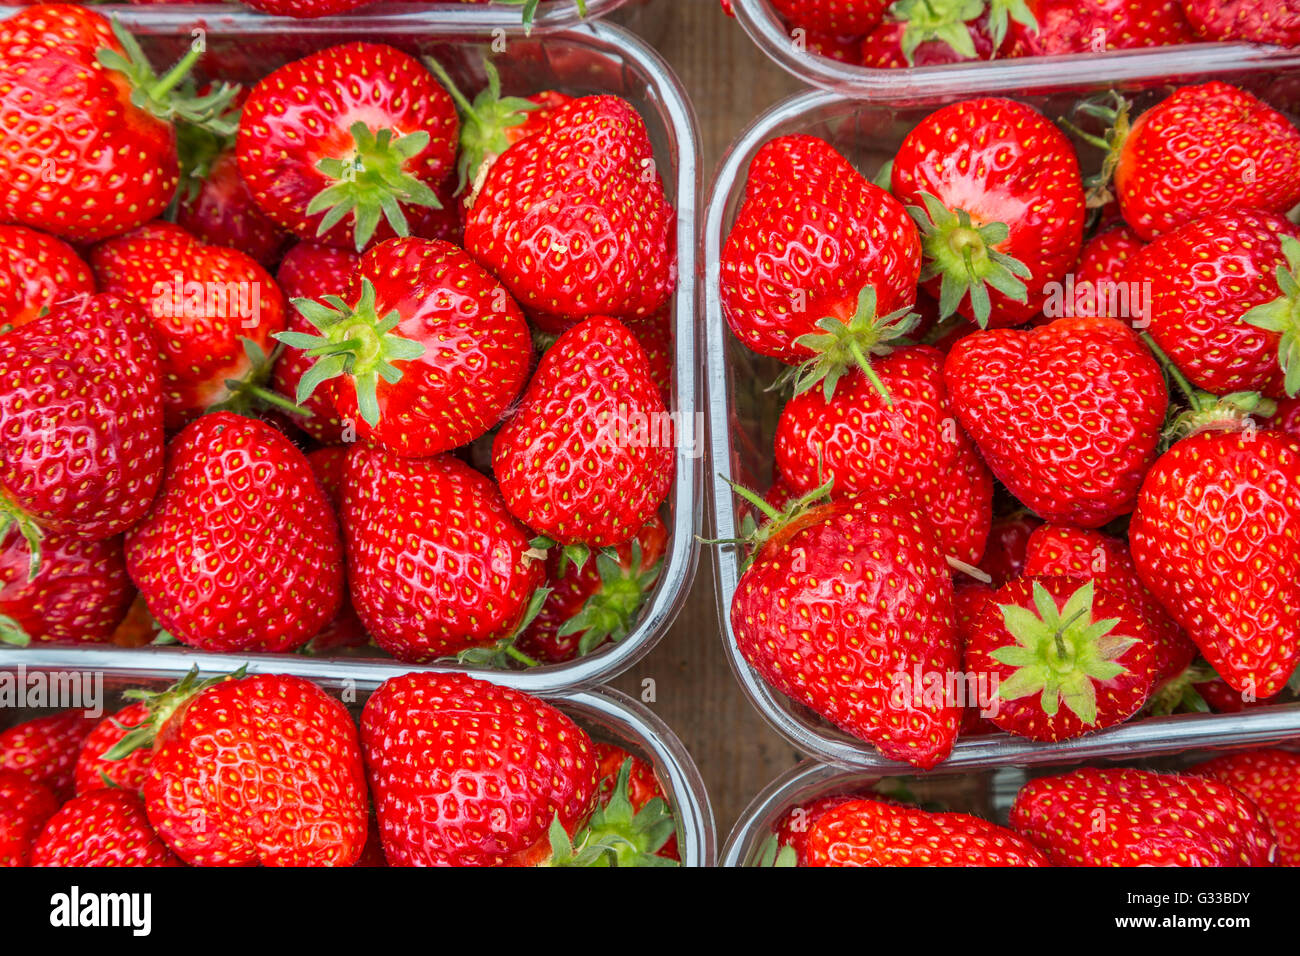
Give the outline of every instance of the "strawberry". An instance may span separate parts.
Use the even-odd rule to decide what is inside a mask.
[[[0,868],[30,865],[30,852],[33,843],[39,835],[45,823],[59,808],[59,801],[49,788],[16,771],[0,768]]]
[[[1281,398],[1276,403],[1276,409],[1271,416],[1267,416],[1261,424],[1266,427],[1282,431],[1300,442],[1300,397],[1295,398]]]
[[[549,847],[548,829],[556,819],[568,833],[575,832],[591,810],[598,785],[598,766],[591,739],[570,718],[537,698],[460,674],[420,672],[389,679],[368,700],[361,716],[361,737],[386,858],[394,866],[449,866],[532,865],[545,860]]]
[[[1019,509],[1013,513],[993,519],[984,552],[977,566],[990,577],[990,585],[995,589],[1022,574],[1025,568],[1028,544],[1035,529],[1044,523],[1031,513],[1023,509]]]
[[[825,57],[852,65],[859,65],[861,51],[861,41],[855,37],[843,37],[827,34],[809,33],[804,38],[804,49],[809,55]]]
[[[643,350],[629,331],[615,319],[593,316],[563,334],[541,360],[515,415],[504,424],[494,441],[492,461],[507,508],[522,523],[559,544],[600,547],[624,543],[650,520],[667,496],[673,482],[675,434]]]
[[[999,728],[1031,740],[1057,742],[1120,723],[1139,710],[1150,694],[1155,676],[1154,635],[1134,604],[1119,590],[1096,587],[1094,581],[1048,576],[1026,576],[1003,586],[987,600],[966,633],[965,664],[968,673],[988,676],[988,686],[997,687],[996,710],[988,718]]]
[[[731,332],[752,350],[794,365],[817,357],[812,345],[833,343],[808,338],[836,321],[856,333],[845,342],[845,355],[833,354],[827,360],[856,362],[852,349],[866,357],[881,343],[910,330],[904,316],[914,300],[921,253],[915,228],[901,205],[885,191],[869,182],[826,142],[811,136],[785,136],[766,143],[751,162],[744,201],[726,241],[720,263],[720,295]]]
[[[875,68],[901,68],[913,66],[933,66],[976,59],[989,60],[1006,53],[1011,37],[1008,29],[1014,24],[1023,24],[1025,28],[1033,28],[1036,24],[1024,0],[894,0],[885,19],[866,36],[861,51],[861,60],[864,65]]]
[[[260,210],[240,173],[236,155],[232,147],[220,152],[211,162],[205,176],[182,194],[176,217],[177,224],[204,243],[238,249],[267,269],[273,268],[288,240],[287,235]]]
[[[1300,865],[1300,755],[1284,750],[1269,748],[1222,755],[1191,768],[1192,773],[1212,778],[1234,788],[1253,800],[1267,820],[1278,841],[1277,864],[1285,866]]]
[[[1207,40],[1265,43],[1289,47],[1300,46],[1300,4],[1295,0],[1182,0],[1183,7],[1194,31],[1200,37]]]
[[[786,19],[791,27],[819,33],[844,36],[865,34],[882,19],[890,0],[772,0],[772,7]]]
[[[1126,135],[1121,136],[1114,162],[1114,183],[1124,218],[1140,237],[1148,241],[1187,222],[1234,209],[1250,208],[1283,215],[1300,200],[1300,133],[1290,120],[1247,92],[1216,80],[1202,85],[1183,87],[1138,117]]]
[[[1109,318],[1064,318],[1035,329],[980,331],[958,342],[947,355],[944,372],[953,409],[995,475],[1022,502],[1045,520],[1094,528],[1132,510],[1143,477],[1153,461],[1168,403],[1168,392],[1158,363],[1130,328]]]
[[[64,300],[92,294],[96,291],[91,271],[72,247],[58,239],[25,227],[0,225],[0,329],[21,327],[33,321],[46,309]]]
[[[1095,0],[1082,4],[1072,0],[1026,0],[1027,9],[1032,13],[1036,28],[1016,24],[1011,27],[1012,45],[1008,55],[1017,57],[1093,53],[1109,50],[1156,47],[1193,42],[1193,36],[1179,0]]]
[[[324,304],[308,299],[295,299],[294,305],[315,327],[316,335],[289,331],[276,337],[286,344],[321,356],[299,382],[298,397],[305,400],[321,382],[329,382],[339,419],[356,422],[360,436],[397,454],[425,458],[469,443],[494,427],[525,385],[533,347],[524,315],[503,287],[462,250],[444,241],[409,238],[384,241],[360,258],[346,297],[327,297]]]
[[[347,648],[364,647],[369,643],[369,636],[351,604],[350,589],[345,587],[339,611],[303,649],[304,653],[319,655]],[[341,526],[348,451],[347,446],[328,446],[308,453],[307,459]]]
[[[845,804],[856,802],[859,798],[845,794],[820,797],[792,808],[786,812],[773,828],[772,838],[764,845],[760,866],[808,866],[806,848],[812,824],[829,811]]]
[[[513,145],[492,162],[469,214],[465,232],[465,249],[499,278],[528,313],[541,313],[566,326],[596,315],[617,317],[647,315],[664,306],[676,284],[675,213],[666,198],[644,121],[626,101],[613,96],[589,96],[573,100],[551,112],[543,128]]]
[[[1300,324],[1292,316],[1300,297],[1296,274],[1300,269],[1300,231],[1281,216],[1249,210],[1233,210],[1190,222],[1166,232],[1135,256],[1125,271],[1125,282],[1149,288],[1148,306],[1143,315],[1156,342],[1192,383],[1214,394],[1257,390],[1273,396],[1300,391]]]
[[[134,590],[126,569],[122,540],[117,537],[96,542],[68,535],[46,534],[41,541],[41,567],[36,577],[29,580],[32,552],[19,532],[11,531],[0,542],[0,642],[22,646],[34,643],[99,644],[110,642],[133,600]]]
[[[668,306],[651,315],[624,319],[623,323],[636,339],[646,356],[652,378],[659,387],[665,407],[672,407],[675,359],[675,344],[672,309]]]
[[[240,172],[263,212],[280,227],[302,238],[362,251],[371,241],[421,233],[421,218],[441,204],[434,190],[448,177],[454,167],[458,123],[452,99],[415,58],[387,45],[357,42],[327,48],[277,69],[258,83],[248,95],[239,124],[236,148]]]
[[[628,763],[627,797],[634,812],[639,814],[653,800],[657,799],[668,805],[668,796],[656,777],[653,768],[648,762],[613,744],[596,741],[593,745],[598,767],[597,771],[599,782],[597,793],[598,802],[608,802],[616,791],[624,765]],[[676,861],[680,860],[675,832],[655,854],[661,857]]]
[[[910,498],[917,509],[928,516],[945,554],[975,564],[982,555],[991,519],[992,479],[972,444],[955,420],[944,383],[942,354],[926,345],[901,349],[873,362],[873,373],[891,397],[888,404],[872,382],[858,369],[842,380],[829,401],[821,389],[809,389],[791,399],[782,411],[775,435],[776,472],[800,496],[831,480],[834,496],[875,493]]]
[[[297,18],[313,18],[337,15],[364,5],[371,0],[242,0],[247,6],[264,13],[276,16],[285,16]]]
[[[1237,691],[1250,690],[1257,698],[1271,697],[1281,689],[1300,660],[1300,629],[1293,609],[1300,604],[1300,556],[1288,542],[1300,526],[1300,446],[1278,431],[1206,431],[1178,442],[1154,463],[1142,486],[1130,528],[1131,553],[1139,576],[1198,647],[1212,667]]]
[[[541,562],[534,560],[528,533],[510,516],[494,483],[450,456],[421,459],[402,458],[369,445],[353,446],[347,462],[342,513],[352,603],[367,630],[381,647],[401,660],[419,664],[510,638],[535,614],[544,577]]]
[[[960,668],[960,651],[954,621],[949,572],[931,526],[907,504],[865,496],[817,506],[792,519],[779,514],[759,531],[761,543],[738,583],[730,610],[732,630],[743,657],[769,684],[854,736],[874,744],[884,756],[929,769],[946,758],[956,737],[961,708],[921,682],[937,679],[944,684]]]
[[[141,748],[120,759],[110,760],[103,756],[112,750],[132,731],[148,722],[151,713],[144,702],[135,702],[100,720],[86,737],[81,747],[74,769],[75,788],[78,795],[107,787],[137,793],[142,791],[152,753],[149,748]]]
[[[164,487],[148,516],[127,537],[126,553],[129,572],[162,627],[184,644],[212,651],[252,650],[287,651],[306,643],[338,611],[343,583],[341,543],[335,518],[304,456],[274,428],[254,420],[222,412],[204,416],[181,432],[170,445]]]
[[[99,789],[77,796],[65,804],[50,818],[32,846],[31,865],[41,867],[172,867],[182,865],[163,842],[150,824],[144,804],[138,795],[123,790]]]
[[[920,278],[929,292],[939,298],[941,318],[958,312],[982,325],[1017,325],[1041,310],[1048,294],[1047,285],[1060,280],[1077,259],[1083,236],[1085,201],[1075,148],[1053,124],[1031,107],[999,97],[956,102],[931,114],[909,133],[896,154],[891,174],[892,192],[917,221],[926,262]]]
[[[1062,314],[1080,316],[1102,316],[1120,319],[1134,319],[1139,317],[1141,309],[1134,307],[1134,291],[1124,285],[1126,265],[1138,256],[1144,245],[1134,232],[1122,222],[1100,231],[1083,245],[1073,279],[1074,296],[1072,313],[1052,314],[1051,299],[1045,307],[1051,318],[1058,318]]]
[[[965,813],[937,813],[871,800],[848,801],[821,814],[811,827],[806,839],[806,867],[878,866],[1048,866],[1042,853],[1016,833]]]
[[[71,797],[74,791],[74,769],[82,744],[97,722],[80,710],[66,710],[59,713],[34,719],[12,726],[0,733],[0,768],[19,772],[35,782],[48,786],[60,800]]]
[[[1073,772],[1031,780],[1017,793],[1010,815],[1010,826],[1036,844],[1056,866],[1271,866],[1276,854],[1276,840],[1263,816],[1250,800],[1234,789],[1214,781],[1129,768],[1083,768]]]

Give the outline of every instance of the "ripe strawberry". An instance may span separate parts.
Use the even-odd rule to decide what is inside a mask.
[[[81,710],[66,710],[59,713],[26,721],[0,732],[0,768],[16,771],[50,788],[61,801],[72,796],[74,791],[74,769],[82,744],[97,722]]]
[[[882,866],[1048,866],[1042,853],[1017,834],[982,819],[962,813],[938,813],[866,799],[847,802],[820,814],[807,836],[805,865],[815,867]]]
[[[861,41],[855,37],[843,37],[827,34],[809,33],[804,37],[803,48],[809,55],[826,57],[846,64],[859,65],[861,51]]]
[[[352,605],[349,588],[345,586],[339,611],[303,649],[304,653],[321,655],[348,648],[363,647],[369,644],[369,636]],[[347,446],[329,446],[310,452],[307,459],[341,526],[348,451]]]
[[[182,865],[150,825],[144,804],[137,794],[121,790],[100,789],[77,796],[63,805],[47,822],[32,846],[31,865],[39,867],[173,867]]]
[[[449,175],[454,167],[458,125],[453,100],[416,59],[390,46],[370,43],[350,43],[328,48],[283,66],[260,81],[248,95],[240,120],[236,146],[240,171],[262,211],[284,229],[302,238],[362,251],[374,240],[422,233],[419,220],[440,204],[434,191]]]
[[[947,356],[944,372],[952,407],[993,472],[1017,498],[1045,520],[1095,528],[1132,510],[1143,477],[1154,459],[1168,403],[1168,392],[1158,364],[1130,327],[1108,318],[1066,318],[1029,330],[993,330],[978,332],[958,342]]]
[[[548,829],[556,819],[568,833],[574,833],[590,813],[598,783],[598,764],[590,738],[565,715],[539,699],[460,674],[419,672],[387,680],[368,700],[361,716],[361,736],[381,835],[388,863],[397,866],[451,866],[530,865],[544,861],[549,850]]]
[[[1010,814],[1010,826],[1036,844],[1056,866],[1271,866],[1276,854],[1276,840],[1263,816],[1250,800],[1234,789],[1215,781],[1128,768],[1083,768],[1073,772],[1031,780],[1018,792]]]
[[[944,355],[926,345],[900,349],[872,363],[875,376],[890,397],[888,405],[874,383],[858,370],[843,378],[829,401],[821,389],[808,389],[790,400],[781,413],[775,436],[776,473],[800,496],[830,480],[833,495],[878,494],[909,498],[935,529],[943,553],[973,565],[981,558],[989,530],[993,490],[991,477],[974,446],[956,422],[943,379]]]
[[[367,630],[381,647],[405,662],[422,663],[512,637],[536,610],[535,593],[544,580],[541,562],[533,559],[528,533],[510,516],[493,482],[450,456],[421,459],[402,458],[369,445],[353,446],[347,462],[342,521],[345,536],[352,603]]]
[[[818,33],[846,36],[865,34],[880,21],[889,5],[889,0],[773,0],[772,5],[788,22],[792,28],[799,28]]]
[[[181,432],[170,445],[164,487],[148,516],[127,537],[126,556],[131,577],[144,595],[155,618],[180,642],[208,651],[287,651],[306,643],[338,611],[343,583],[342,552],[336,520],[304,456],[283,435],[264,423],[225,412],[204,416]]]
[[[893,194],[908,208],[921,231],[926,262],[920,280],[939,301],[943,319],[957,312],[984,325],[1015,325],[1041,311],[1051,283],[1059,281],[1076,261],[1082,240],[1085,202],[1076,154],[1070,142],[1053,124],[1031,107],[1002,98],[982,98],[951,104],[930,115],[908,134],[895,158],[891,176]]]
[[[306,298],[293,303],[319,334],[288,332],[276,336],[286,344],[322,356],[298,384],[298,397],[306,399],[321,382],[329,382],[339,418],[356,423],[360,436],[397,454],[424,458],[468,444],[494,427],[526,383],[533,347],[525,318],[505,289],[462,250],[444,241],[410,238],[384,241],[360,258],[346,297],[327,297],[324,304]]]
[[[1194,31],[1200,37],[1207,40],[1265,43],[1289,47],[1300,46],[1300,4],[1293,0],[1182,0],[1183,7]]]
[[[1270,748],[1222,755],[1191,768],[1191,773],[1210,777],[1234,788],[1253,800],[1267,820],[1278,841],[1277,865],[1292,866],[1300,865],[1300,755],[1289,751]]]
[[[16,771],[0,768],[0,868],[30,865],[30,849],[43,828],[45,823],[59,808],[59,801],[49,788]]]
[[[644,121],[627,102],[613,96],[587,96],[551,111],[543,128],[510,147],[493,162],[470,211],[465,233],[465,249],[500,279],[528,313],[540,313],[568,326],[595,315],[618,317],[648,315],[666,303],[676,284],[675,212],[666,200]]]
[[[0,329],[21,327],[35,320],[43,310],[65,300],[95,293],[95,284],[90,270],[72,247],[55,238],[25,227],[0,225]]]
[[[1027,510],[1019,509],[1013,513],[993,519],[982,558],[978,564],[978,568],[990,576],[990,585],[994,589],[1021,575],[1025,568],[1027,549],[1031,534],[1044,523]]]
[[[675,354],[673,316],[671,307],[666,307],[651,315],[626,319],[622,322],[640,344],[649,364],[651,376],[659,388],[665,407],[672,407],[672,396],[674,384]]]
[[[1082,4],[1072,0],[1026,0],[1027,9],[1032,13],[1037,28],[1016,24],[1011,27],[1012,44],[1009,56],[1037,56],[1103,52],[1107,50],[1158,47],[1192,42],[1194,38],[1179,0],[1095,0]]]
[[[542,358],[517,411],[499,430],[493,446],[493,464],[507,508],[524,524],[560,544],[599,547],[623,543],[647,523],[665,499],[673,481],[675,434],[642,348],[628,330],[614,319],[594,316],[566,332]]]
[[[1218,81],[1184,87],[1138,117],[1122,140],[1115,161],[1115,186],[1124,218],[1143,239],[1148,241],[1184,223],[1234,209],[1251,208],[1283,215],[1300,200],[1300,133],[1290,120],[1247,92]]]
[[[760,866],[807,866],[807,841],[812,827],[821,816],[842,805],[859,801],[857,797],[845,794],[820,797],[792,808],[780,819],[773,829],[773,836],[764,847]]]
[[[300,18],[314,18],[340,14],[364,5],[371,0],[242,0],[247,6],[267,14]]]
[[[869,182],[826,142],[811,136],[786,136],[769,141],[751,161],[744,202],[727,238],[720,263],[720,291],[724,312],[733,333],[752,350],[794,365],[816,357],[809,337],[835,320],[854,331],[850,341],[864,357],[871,354],[880,342],[909,330],[902,311],[913,304],[921,253],[915,228],[901,205],[885,191]],[[827,359],[857,364],[851,355],[831,354]]]
[[[204,243],[237,249],[254,259],[264,268],[271,269],[278,260],[289,238],[257,205],[248,186],[240,175],[237,157],[232,147],[215,156],[203,178],[182,189],[182,198],[178,205],[176,219],[177,224]]]
[[[1277,400],[1275,412],[1260,422],[1261,426],[1279,430],[1300,442],[1300,397],[1295,398],[1282,398]]]
[[[852,735],[876,745],[886,757],[929,769],[947,757],[956,736],[961,709],[927,683],[937,679],[943,683],[960,668],[960,649],[955,628],[949,572],[931,526],[908,505],[865,496],[818,506],[784,524],[784,515],[759,530],[764,539],[740,579],[731,605],[731,622],[737,645],[747,661],[768,683]]]
[[[603,742],[594,742],[593,746],[598,766],[597,773],[599,781],[597,792],[597,803],[607,802],[616,791],[624,764],[629,762],[629,774],[626,786],[626,794],[634,813],[641,813],[652,800],[657,799],[668,805],[668,797],[649,763],[618,746]],[[674,861],[680,861],[675,832],[657,851],[655,855]]]
[[[20,533],[12,530],[0,540],[0,643],[24,646],[33,643],[100,644],[112,641],[115,631],[126,616],[135,592],[126,570],[121,537],[97,541],[50,533],[42,537],[39,574],[28,580],[32,560],[30,548]]]
[[[1300,556],[1289,543],[1300,525],[1300,447],[1279,431],[1206,431],[1178,442],[1155,462],[1144,481],[1130,528],[1130,544],[1138,575],[1198,647],[1208,662],[1233,688],[1265,698],[1281,690],[1300,659],[1300,627],[1293,609],[1300,604]]]
[[[1139,317],[1142,308],[1135,306],[1134,290],[1124,285],[1126,265],[1139,255],[1145,245],[1129,227],[1122,222],[1102,230],[1084,244],[1071,282],[1067,275],[1066,287],[1074,286],[1073,312],[1053,314],[1051,298],[1045,308],[1051,318],[1063,315],[1085,316],[1101,316],[1119,319],[1134,319]]]
[[[135,729],[147,723],[151,716],[148,706],[142,702],[135,702],[100,720],[84,740],[74,768],[75,789],[78,795],[107,787],[116,788],[133,793],[141,793],[153,752],[148,748],[140,748],[119,759],[111,760],[104,757]]]
[[[1028,29],[1036,25],[1023,0],[897,0],[891,5],[885,20],[868,34],[862,46],[861,59],[865,66],[877,68],[902,68],[912,66],[932,66],[975,59],[989,60],[1007,53],[1011,38],[1010,27],[1022,23]]]

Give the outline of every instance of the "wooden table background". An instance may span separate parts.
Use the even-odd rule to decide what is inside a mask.
[[[651,708],[675,730],[692,753],[704,777],[717,820],[720,846],[742,810],[761,788],[799,759],[795,750],[771,729],[743,695],[724,656],[717,614],[711,548],[704,545],[695,582],[687,604],[669,633],[647,658],[612,683],[618,688],[639,698],[642,678],[654,678],[657,699]],[[679,76],[693,100],[699,120],[702,143],[705,199],[721,156],[738,133],[766,108],[801,88],[799,83],[764,57],[736,22],[723,15],[717,0],[654,0],[646,18],[648,35]]]

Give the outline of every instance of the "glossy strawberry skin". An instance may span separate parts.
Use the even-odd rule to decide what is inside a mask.
[[[928,523],[908,506],[867,497],[846,499],[813,509],[766,543],[740,579],[730,609],[732,630],[743,657],[769,684],[851,734],[877,746],[886,757],[929,769],[947,757],[956,736],[961,710],[953,701],[925,698],[923,687],[916,687],[914,670],[945,680],[960,668],[960,649],[954,621],[949,570]]]
[[[653,767],[645,760],[616,745],[597,741],[592,744],[598,765],[598,802],[603,801],[612,793],[624,761],[631,759],[632,765],[628,782],[628,798],[634,812],[639,812],[653,799],[658,798],[671,808],[671,801],[655,775]],[[680,860],[675,833],[665,842],[655,855],[672,860]]]
[[[666,307],[651,315],[626,319],[622,322],[640,344],[649,364],[651,376],[659,387],[665,407],[671,407],[676,360],[672,308]]]
[[[268,270],[273,268],[289,237],[260,210],[240,173],[234,149],[228,149],[216,157],[207,176],[198,184],[196,192],[178,205],[176,224],[207,244],[239,249]]]
[[[335,517],[304,456],[274,428],[255,420],[223,412],[204,416],[181,432],[169,446],[165,485],[149,515],[126,537],[128,571],[146,599],[155,618],[182,643],[209,651],[287,651],[307,642],[339,610],[343,586],[342,549]]]
[[[30,550],[17,530],[0,539],[0,614],[12,618],[31,643],[100,644],[109,642],[126,615],[135,593],[126,569],[121,537],[94,541],[66,535],[46,534],[41,541],[41,568],[35,580],[29,580]]]
[[[1148,241],[1187,222],[1230,209],[1252,208],[1283,215],[1300,200],[1300,134],[1291,121],[1250,94],[1218,81],[1182,88],[1137,118],[1123,143],[1115,176],[1115,185],[1124,218],[1143,239]]]
[[[1111,297],[1111,289],[1123,289],[1119,284],[1124,282],[1127,264],[1137,256],[1144,246],[1142,241],[1126,224],[1122,223],[1103,229],[1084,244],[1075,271],[1075,292],[1074,315],[1081,316],[1099,315],[1119,319],[1134,319],[1137,315],[1112,314],[1122,312],[1122,308],[1110,309],[1112,303],[1123,306],[1123,299],[1118,295]],[[1130,290],[1129,299],[1131,308],[1132,295]]]
[[[848,322],[857,309],[859,293],[868,284],[876,290],[878,317],[913,304],[920,267],[920,246],[916,230],[904,208],[884,190],[870,183],[827,143],[813,136],[784,136],[770,141],[756,154],[750,165],[744,202],[727,237],[720,264],[720,291],[725,315],[732,332],[751,350],[793,365],[812,357],[812,352],[795,340],[816,330],[816,322],[829,315]]]
[[[1025,568],[1028,543],[1035,529],[1043,524],[1042,520],[1028,511],[1022,509],[1010,514],[994,518],[991,524],[986,546],[978,567],[991,577],[990,585],[995,589],[1022,574]]]
[[[1130,528],[1130,547],[1139,576],[1191,638],[1214,669],[1237,691],[1250,690],[1257,698],[1271,697],[1281,689],[1300,660],[1300,633],[1293,609],[1300,604],[1300,557],[1289,543],[1300,521],[1300,447],[1280,432],[1205,432],[1178,442],[1156,462],[1145,479]]]
[[[527,556],[531,535],[510,516],[494,483],[454,458],[407,459],[364,445],[353,446],[347,464],[342,517],[353,606],[376,643],[401,660],[420,664],[509,636],[521,623],[532,595],[545,579],[541,562]]]
[[[792,27],[819,33],[843,36],[860,35],[866,33],[879,23],[889,5],[889,0],[773,0],[772,6],[785,18]]]
[[[1168,392],[1159,366],[1132,330],[1113,319],[1066,319],[1033,330],[993,330],[978,332],[958,342],[946,357],[945,374],[950,400],[962,425],[974,440],[993,474],[1023,503],[1044,519],[1093,528],[1132,510],[1142,478],[1153,461],[1168,402]]]
[[[561,544],[582,543],[596,548],[623,543],[643,527],[664,501],[673,482],[676,435],[642,349],[628,329],[612,318],[594,317],[569,330],[544,354],[515,414],[504,424],[493,443],[493,467],[508,509],[525,525]]]
[[[0,769],[14,770],[50,788],[60,800],[72,797],[74,790],[74,770],[77,758],[85,738],[94,728],[97,720],[78,710],[66,710],[59,713],[34,719],[15,725],[0,733]]]
[[[143,792],[150,821],[171,849],[188,864],[202,866],[351,866],[360,855],[366,838],[367,796],[362,756],[355,723],[342,704],[308,681],[288,675],[259,675],[221,682],[189,699],[160,727]]]
[[[782,412],[774,439],[777,472],[800,496],[831,480],[833,496],[873,493],[909,497],[935,528],[945,553],[973,565],[981,558],[990,527],[993,490],[992,478],[966,434],[956,422],[944,382],[942,353],[925,346],[903,348],[873,362],[874,372],[890,393],[893,407],[888,406],[871,381],[857,371],[841,380],[830,402],[816,386],[791,399]]]
[[[32,847],[31,860],[33,867],[173,867],[182,865],[153,830],[140,796],[124,790],[100,789],[77,796],[66,803],[48,821]]]
[[[75,789],[78,795],[107,787],[116,787],[131,793],[141,792],[153,751],[147,747],[135,750],[121,759],[115,760],[104,759],[104,755],[120,742],[130,730],[147,722],[150,715],[145,703],[132,703],[98,722],[84,740],[74,768]]]
[[[1180,0],[1097,0],[1083,5],[1071,0],[1029,0],[1028,6],[1038,25],[1038,31],[1031,30],[1012,20],[1011,25],[1012,43],[1010,56],[1040,56],[1085,53],[1107,50],[1156,47],[1193,42],[1193,37]]]
[[[92,294],[96,291],[92,273],[73,248],[59,239],[22,226],[0,226],[0,330],[7,326],[18,328],[35,320],[43,309],[66,299]]]
[[[141,519],[153,498],[161,474],[163,429],[159,371],[148,322],[140,310],[115,296],[100,294],[54,307],[47,316],[0,337],[0,492],[45,530],[95,540],[118,535]]]
[[[1253,800],[1268,821],[1279,842],[1277,862],[1280,866],[1300,866],[1300,756],[1290,751],[1270,748],[1226,754],[1190,768],[1192,773],[1207,776],[1233,787]]]
[[[1188,0],[1183,0],[1183,5],[1190,23],[1198,36],[1207,40],[1265,43],[1289,47],[1300,46],[1300,5],[1293,0]]]
[[[1010,825],[1044,851],[1053,866],[1263,866],[1273,864],[1277,842],[1261,813],[1249,799],[1232,788],[1213,781],[1128,768],[1084,768],[1066,774],[1033,779],[1020,790],[1011,809]]]
[[[873,800],[854,800],[833,808],[820,815],[807,835],[805,865],[815,867],[873,866],[1042,866],[1048,864],[1041,852],[1015,833],[978,818],[962,813],[935,813]]]
[[[676,284],[675,212],[666,200],[644,121],[628,103],[614,96],[589,96],[574,100],[551,112],[544,128],[510,147],[493,162],[468,217],[464,248],[503,282],[526,312],[546,314],[563,327],[598,314],[617,317],[647,315],[664,306]]]
[[[784,814],[773,829],[779,847],[789,847],[795,852],[795,866],[808,866],[806,850],[809,834],[813,825],[823,814],[844,804],[855,802],[858,798],[847,794],[824,796],[792,808]]]
[[[46,820],[59,809],[59,801],[49,788],[16,771],[0,768],[0,868],[30,865],[30,852],[33,843],[40,833]]]
[[[571,835],[590,812],[598,785],[598,765],[592,741],[568,717],[539,699],[463,675],[421,672],[387,680],[368,700],[361,718],[361,734],[380,831],[388,863],[397,866],[464,866],[531,865],[550,855],[546,832],[555,816]]]
[[[1242,320],[1250,309],[1281,297],[1276,270],[1288,265],[1280,244],[1285,237],[1300,237],[1300,231],[1282,216],[1250,210],[1233,210],[1190,222],[1165,233],[1132,259],[1125,271],[1125,281],[1150,289],[1144,318],[1149,322],[1149,331],[1161,347],[1193,384],[1219,396],[1236,391],[1261,391],[1270,396],[1282,396],[1284,377],[1278,361],[1279,333],[1264,330]]]
[[[162,213],[180,179],[173,127],[130,103],[132,88],[126,78],[101,66],[95,56],[100,48],[123,52],[105,17],[80,6],[56,4],[28,8],[0,24],[0,126],[6,130],[4,146],[0,151],[0,219],[30,226],[71,241],[93,241],[124,232]]]

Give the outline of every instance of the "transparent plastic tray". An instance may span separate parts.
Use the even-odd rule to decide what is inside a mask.
[[[800,49],[784,19],[767,0],[732,0],[737,20],[763,52],[778,65],[808,85],[851,96],[895,100],[909,96],[982,92],[1031,92],[1090,83],[1100,74],[1115,82],[1169,74],[1189,69],[1201,70],[1234,69],[1247,65],[1279,68],[1300,63],[1300,52],[1260,45],[1229,43],[1199,43],[1168,47],[988,61],[978,61],[903,69],[880,69],[844,63]]]
[[[761,116],[738,139],[720,165],[705,217],[703,243],[706,346],[715,539],[737,538],[743,502],[727,485],[728,479],[764,492],[772,480],[773,435],[781,407],[781,398],[764,390],[784,366],[749,351],[728,331],[719,296],[719,257],[742,197],[750,161],[763,144],[777,135],[810,133],[827,139],[870,178],[892,156],[909,130],[940,105],[963,98],[950,92],[896,102],[877,102],[816,91],[790,97]],[[959,740],[944,767],[977,767],[1058,759],[1065,754],[1087,757],[1210,746],[1219,742],[1276,740],[1300,733],[1300,703],[1255,709],[1244,715],[1193,715],[1138,721],[1056,745],[1037,744],[1005,734]],[[732,667],[746,694],[774,727],[802,751],[822,760],[855,767],[896,767],[869,744],[845,734],[766,684],[737,651],[729,612],[738,577],[739,554],[735,545],[720,545],[715,563],[721,632]],[[1177,82],[1202,82],[1215,78],[1245,87],[1282,110],[1300,114],[1300,70],[1281,71],[1273,64],[1249,60],[1230,70],[1182,71]],[[1067,91],[1017,96],[1050,117],[1063,116],[1080,95],[1114,86],[1136,100],[1138,110],[1160,98],[1169,81],[1155,75],[1113,83],[1096,70],[1088,82]]]
[[[535,694],[606,682],[642,658],[666,632],[685,600],[698,558],[696,537],[702,512],[701,465],[705,444],[700,388],[695,257],[699,143],[694,113],[682,86],[662,59],[639,38],[616,26],[592,20],[577,28],[525,35],[512,30],[504,51],[494,55],[506,93],[527,94],[550,88],[577,95],[605,92],[625,97],[645,119],[669,201],[677,208],[678,285],[674,297],[675,371],[672,406],[683,431],[694,431],[695,455],[688,439],[679,442],[674,483],[665,507],[670,538],[661,573],[632,634],[577,661],[520,671],[497,671],[446,664],[427,665],[428,669],[465,670]],[[493,32],[470,18],[446,22],[419,8],[394,18],[363,16],[298,21],[221,8],[220,20],[196,21],[193,8],[114,7],[157,65],[173,62],[192,41],[192,29],[206,29],[207,54],[196,71],[197,77],[252,82],[283,64],[325,47],[362,37],[419,54],[434,54],[464,89],[477,90],[484,82],[480,66]],[[15,662],[108,668],[146,667],[176,674],[218,658],[224,667],[231,659],[175,647],[142,648],[36,646],[22,649],[0,648],[0,667]],[[378,681],[416,668],[374,651],[375,657],[308,657],[301,655],[245,655],[254,669],[320,678],[337,675]],[[0,20],[22,8],[0,6]]]
[[[714,818],[701,775],[684,745],[665,723],[639,703],[612,688],[600,687],[588,690],[541,695],[580,724],[592,737],[623,747],[650,762],[671,803],[676,818],[679,853],[684,866],[712,866],[716,859],[717,842]],[[83,664],[68,669],[26,666],[26,675],[56,672],[64,687],[74,686],[69,681],[75,672],[83,681],[102,679],[104,713],[109,714],[124,705],[120,694],[130,688],[165,689],[176,677],[170,670],[148,666],[100,670]],[[336,676],[317,679],[316,683],[337,696],[346,688],[349,708],[356,717],[371,693],[378,687],[378,682]],[[0,709],[0,729],[52,711]],[[210,676],[228,672],[220,665],[204,664],[203,673]],[[13,672],[17,670],[8,660],[0,670]]]

